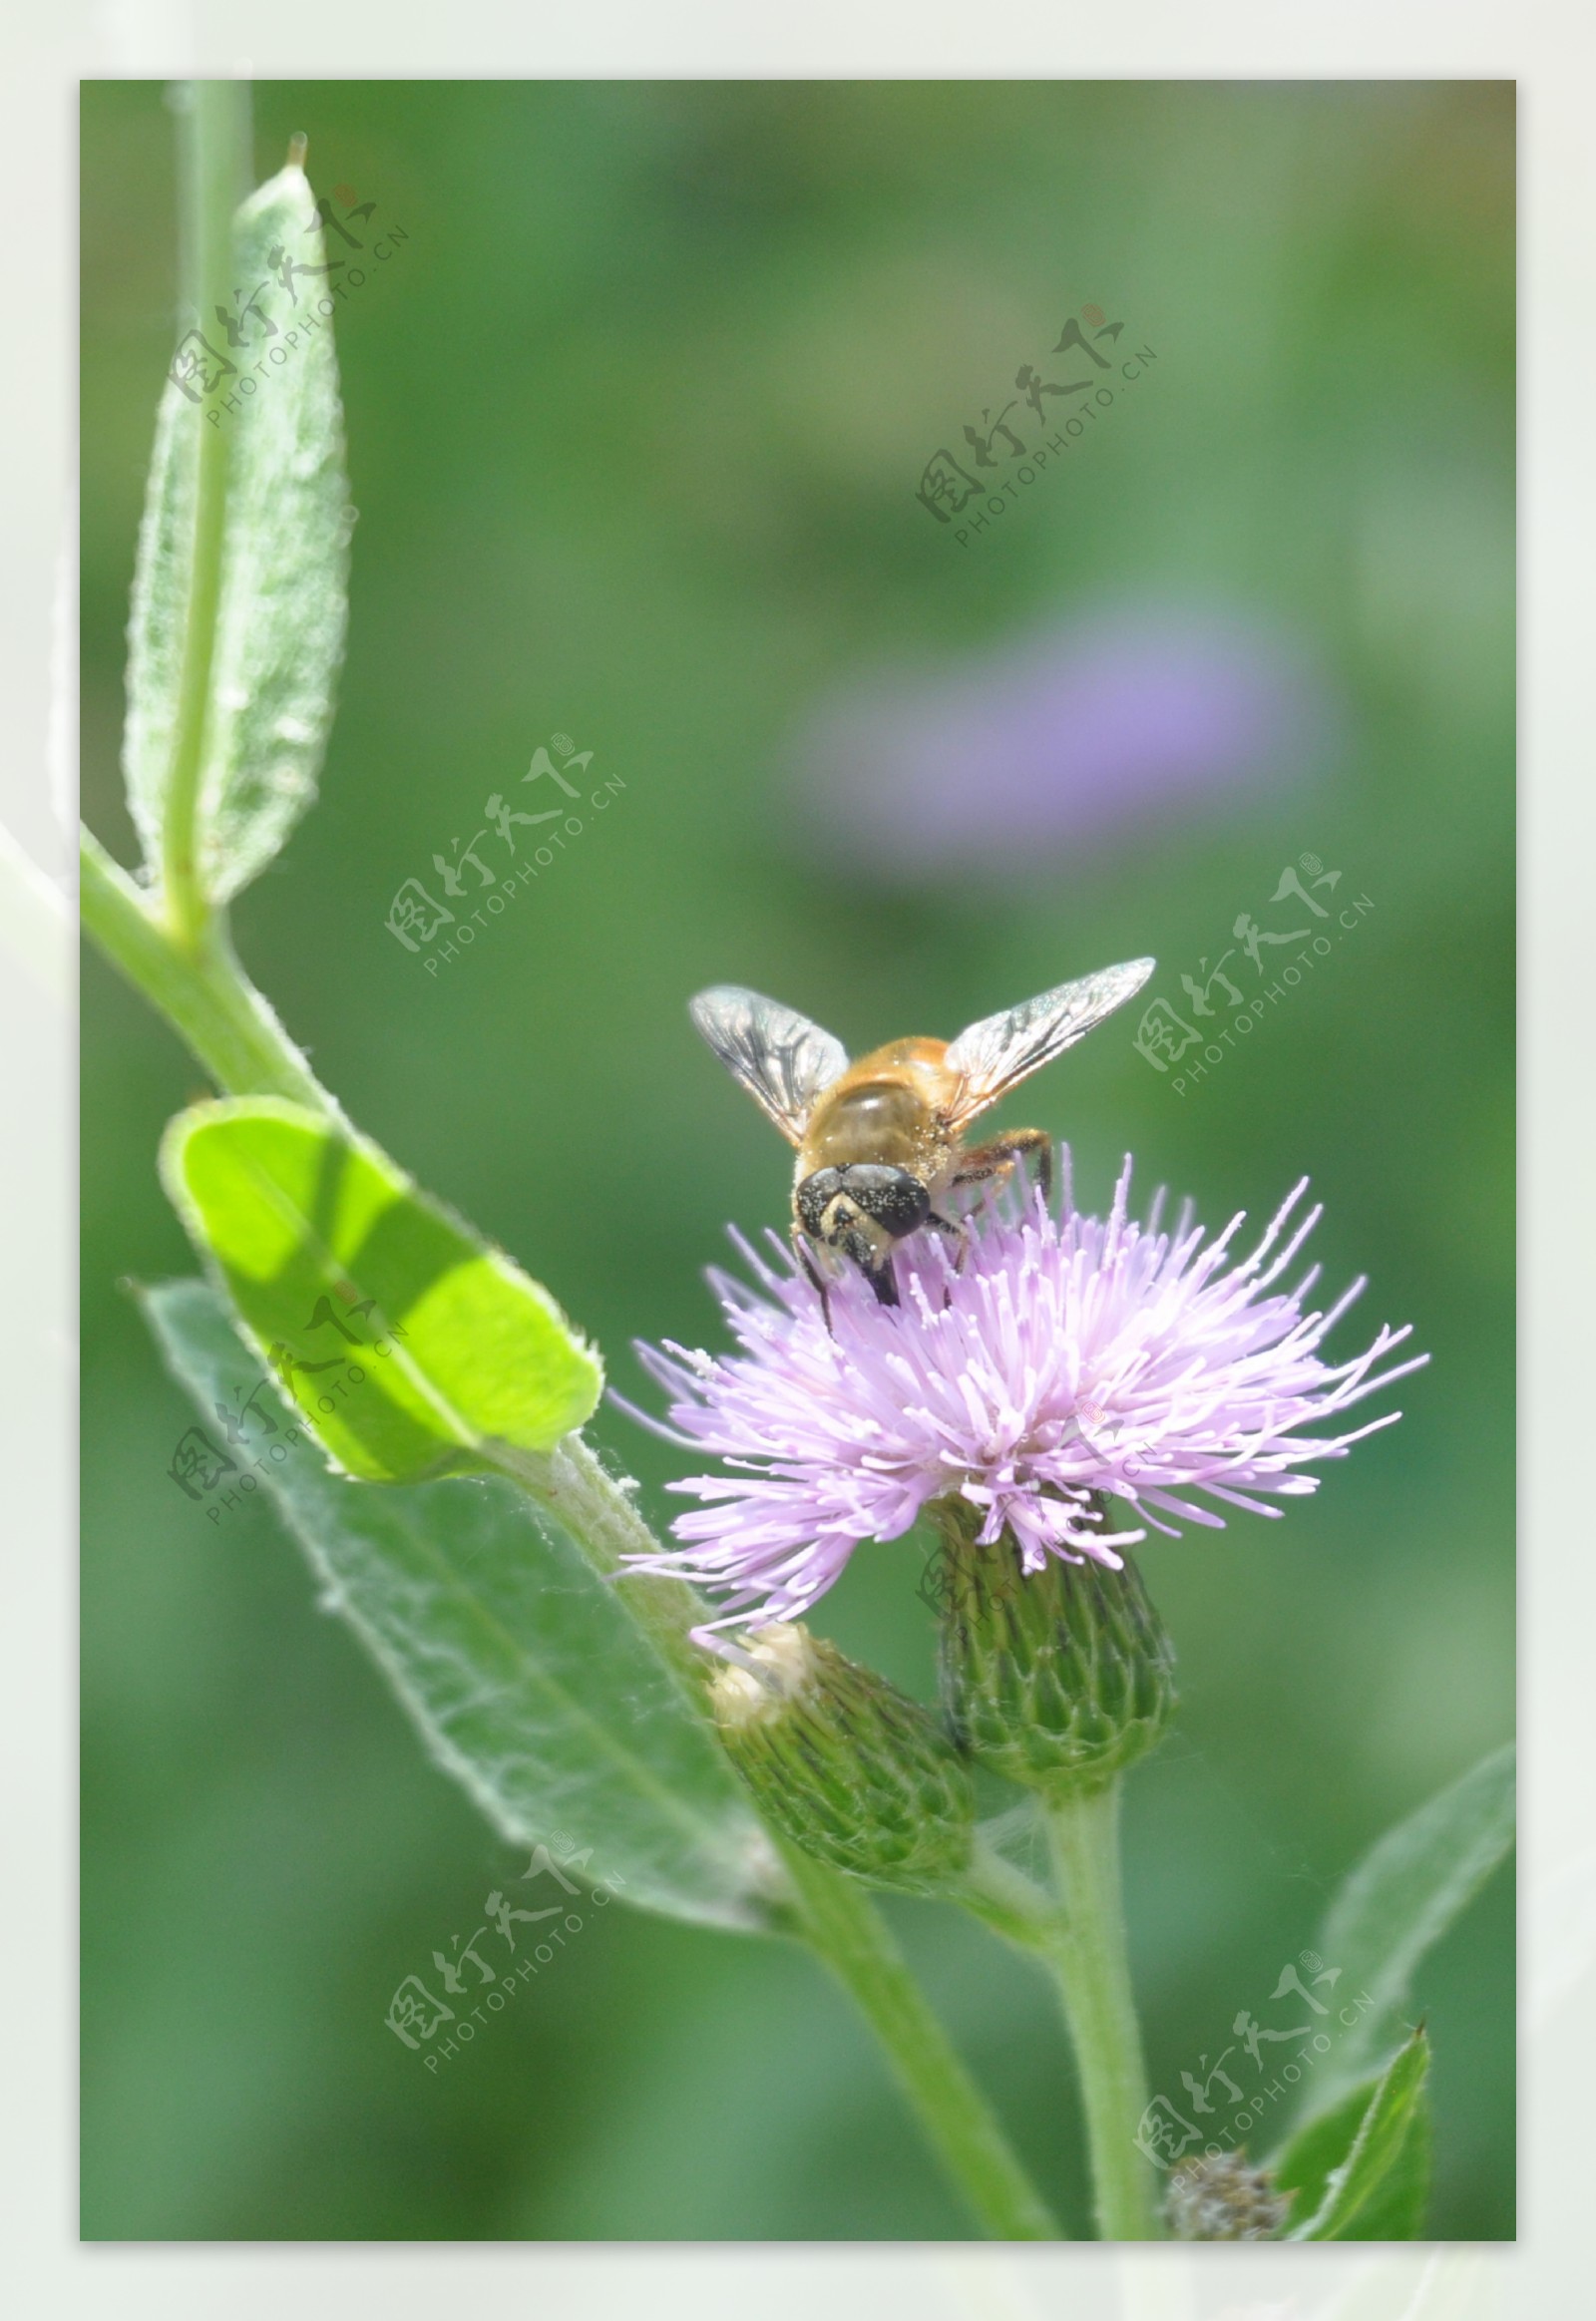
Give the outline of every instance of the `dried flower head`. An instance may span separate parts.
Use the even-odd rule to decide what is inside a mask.
[[[1276,2191],[1269,2171],[1250,2165],[1243,2150],[1196,2157],[1181,2163],[1171,2174],[1166,2199],[1166,2213],[1175,2238],[1187,2240],[1226,2240],[1271,2238],[1284,2222],[1290,2203],[1286,2196]]]
[[[1337,1365],[1321,1358],[1322,1343],[1364,1285],[1358,1281],[1327,1312],[1303,1310],[1320,1270],[1316,1266],[1291,1290],[1276,1288],[1321,1214],[1317,1206],[1292,1226],[1307,1180],[1298,1185],[1248,1258],[1231,1259],[1243,1214],[1209,1242],[1187,1206],[1172,1232],[1160,1231],[1161,1194],[1145,1226],[1128,1219],[1128,1159],[1106,1220],[1079,1214],[1069,1197],[1067,1149],[1058,1216],[1038,1196],[987,1200],[959,1245],[924,1235],[901,1244],[896,1260],[901,1304],[885,1307],[852,1271],[823,1299],[773,1235],[774,1265],[734,1235],[757,1286],[714,1272],[710,1278],[740,1351],[719,1358],[671,1346],[638,1354],[670,1399],[666,1423],[630,1412],[672,1441],[716,1455],[728,1468],[670,1485],[703,1503],[672,1526],[681,1548],[633,1559],[633,1567],[687,1577],[720,1596],[726,1613],[705,1630],[799,1618],[836,1580],[859,1542],[901,1537],[933,1501],[956,1495],[981,1514],[980,1544],[1011,1534],[1024,1572],[1041,1571],[1050,1555],[1119,1567],[1118,1549],[1146,1535],[1104,1528],[1103,1496],[1127,1503],[1140,1523],[1173,1534],[1180,1519],[1222,1527],[1223,1515],[1187,1495],[1275,1515],[1274,1499],[1313,1492],[1318,1478],[1301,1472],[1400,1414],[1325,1439],[1301,1429],[1347,1409],[1426,1358],[1375,1369],[1410,1333],[1383,1327],[1364,1354]]]

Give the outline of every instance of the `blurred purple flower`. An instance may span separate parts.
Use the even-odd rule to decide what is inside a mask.
[[[669,1400],[667,1425],[621,1405],[668,1439],[716,1456],[730,1468],[670,1485],[703,1503],[672,1526],[682,1548],[629,1559],[631,1568],[689,1578],[723,1597],[727,1616],[698,1631],[799,1618],[836,1580],[861,1541],[899,1538],[934,1499],[957,1494],[984,1514],[983,1545],[1011,1533],[1024,1571],[1042,1570],[1048,1556],[1119,1566],[1118,1548],[1145,1536],[1104,1527],[1102,1496],[1111,1494],[1157,1530],[1173,1531],[1172,1517],[1222,1527],[1224,1516],[1188,1495],[1275,1515],[1271,1500],[1314,1491],[1303,1465],[1336,1456],[1398,1413],[1324,1439],[1302,1432],[1418,1366],[1423,1356],[1378,1370],[1410,1332],[1383,1327],[1363,1354],[1330,1364],[1319,1349],[1363,1285],[1357,1282],[1327,1311],[1303,1311],[1317,1266],[1292,1289],[1274,1288],[1321,1215],[1317,1207],[1287,1229],[1307,1184],[1299,1184],[1246,1260],[1231,1253],[1241,1215],[1208,1245],[1188,1206],[1171,1234],[1159,1231],[1160,1195],[1145,1227],[1128,1219],[1128,1160],[1106,1220],[1080,1215],[1066,1196],[1056,1218],[1041,1198],[988,1201],[959,1247],[926,1235],[902,1243],[896,1256],[901,1304],[889,1308],[852,1269],[822,1296],[785,1250],[776,1271],[741,1244],[758,1286],[710,1276],[740,1351],[720,1358],[670,1346],[638,1352]]]
[[[908,880],[948,871],[1001,873],[1048,867],[1132,829],[1235,796],[1294,785],[1322,763],[1336,722],[1328,691],[1303,648],[1265,621],[1236,615],[1144,610],[1082,618],[953,670],[877,677],[844,690],[816,715],[796,747],[797,812],[814,842],[851,864]]]

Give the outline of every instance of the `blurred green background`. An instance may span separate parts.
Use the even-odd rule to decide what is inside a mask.
[[[356,527],[349,654],[320,806],[236,913],[241,955],[360,1125],[552,1286],[636,1393],[633,1335],[720,1343],[701,1276],[727,1220],[780,1222],[788,1156],[693,1038],[682,1004],[706,980],[743,979],[805,1008],[855,1046],[960,1023],[1106,961],[1154,952],[1166,994],[1273,894],[1282,866],[1311,851],[1375,910],[1205,1082],[1177,1095],[1115,1022],[1007,1107],[1073,1140],[1081,1200],[1101,1204],[1122,1151],[1217,1223],[1314,1175],[1329,1281],[1373,1277],[1341,1351],[1403,1319],[1435,1358],[1398,1396],[1406,1412],[1285,1518],[1153,1545],[1144,1560],[1182,1655],[1178,1738],[1130,1783],[1126,1875],[1154,2087],[1171,2094],[1313,1935],[1328,1889],[1380,1830],[1508,1735],[1512,1726],[1513,93],[1507,84],[383,84],[260,86],[258,174],[303,130],[317,192],[344,185],[410,237],[337,315]],[[610,1909],[484,2039],[436,2078],[383,2027],[388,1998],[516,1864],[438,1772],[261,1504],[211,1524],[165,1473],[187,1415],[118,1281],[193,1271],[153,1173],[157,1135],[201,1076],[144,1005],[93,957],[84,966],[84,2233],[96,2237],[898,2237],[965,2233],[858,2024],[804,1955]],[[1103,792],[1079,844],[1010,833],[1015,867],[900,869],[805,794],[805,732],[834,689],[901,663],[971,688],[1015,639],[1145,605],[1223,618],[1303,656],[1330,744],[1276,729],[1243,790],[1203,777],[1178,811],[1117,809],[1112,750],[1075,768]],[[83,111],[83,786],[87,819],[132,860],[117,767],[124,629],[141,496],[176,299],[173,123],[158,84],[89,84]],[[1513,2232],[1512,1891],[1500,1875],[1423,1969],[1435,2045],[1438,2237]],[[1063,316],[1096,302],[1158,365],[967,548],[914,500],[924,462],[1052,344]],[[1041,1979],[949,1912],[905,1905],[893,1916],[1021,2144],[1082,2229],[1082,2152],[1063,2042]],[[560,731],[626,786],[535,886],[435,977],[383,926],[393,893],[513,790],[534,749]],[[815,1625],[929,1697],[935,1640],[915,1540],[861,1554]],[[608,1410],[597,1422],[664,1521],[679,1457]]]

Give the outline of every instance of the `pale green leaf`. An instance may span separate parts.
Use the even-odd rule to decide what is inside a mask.
[[[1432,2171],[1432,2107],[1427,2084],[1417,2095],[1403,2139],[1384,2179],[1341,2237],[1354,2240],[1410,2240],[1424,2238]]]
[[[1413,2231],[1391,2228],[1410,2224],[1415,2210],[1421,2211],[1429,2159],[1427,2121],[1422,2109],[1428,2069],[1428,2045],[1420,2029],[1402,2047],[1369,2097],[1345,2159],[1329,2170],[1318,2207],[1288,2234],[1289,2238],[1311,2240],[1415,2236]]]
[[[1515,1751],[1511,1743],[1487,1757],[1382,1837],[1344,1883],[1316,1944],[1328,1967],[1342,1969],[1337,1993],[1365,2007],[1357,2025],[1338,2041],[1323,2078],[1315,2088],[1318,2110],[1370,2075],[1394,2036],[1392,2017],[1404,2001],[1421,1958],[1445,1933],[1511,1847],[1515,1817]]]
[[[1294,2194],[1293,2215],[1300,2220],[1314,2216],[1324,2203],[1331,2174],[1345,2163],[1380,2085],[1372,2077],[1301,2128],[1268,2165],[1278,2189]],[[1373,2193],[1345,2237],[1364,2239],[1406,2239],[1421,2236],[1428,2191],[1430,2164],[1430,2105],[1426,2086],[1414,2106],[1402,2147],[1382,2188]]]
[[[274,857],[311,801],[332,715],[334,678],[343,648],[349,521],[331,315],[320,312],[330,277],[293,270],[327,263],[313,197],[303,172],[290,166],[243,203],[234,220],[232,327],[213,314],[199,317],[201,371],[188,367],[194,334],[186,332],[160,406],[134,589],[124,764],[130,803],[151,869],[161,862],[195,582],[201,442],[211,436],[211,483],[224,494],[214,631],[197,802],[196,855],[201,889],[211,903],[230,898]]]
[[[343,1471],[373,1482],[418,1481],[443,1472],[481,1470],[495,1463],[494,1445],[543,1454],[592,1414],[603,1385],[600,1364],[546,1291],[417,1188],[377,1146],[327,1117],[281,1099],[249,1098],[199,1104],[173,1121],[162,1146],[163,1180],[200,1255],[220,1280],[259,1354],[285,1383],[308,1424]]]
[[[171,1368],[196,1401],[219,1447],[222,1409],[246,1438],[230,1448],[241,1475],[258,1480],[304,1549],[328,1605],[349,1621],[387,1676],[430,1749],[509,1841],[530,1846],[562,1833],[593,1853],[589,1872],[613,1883],[620,1899],[670,1915],[742,1930],[767,1923],[773,1866],[767,1843],[707,1726],[647,1644],[626,1610],[625,1589],[594,1575],[572,1542],[499,1477],[377,1489],[336,1478],[308,1439],[289,1440],[294,1414],[266,1383],[218,1297],[198,1281],[150,1290],[143,1301]]]
[[[1345,2162],[1379,2083],[1373,2076],[1349,2090],[1331,2106],[1320,2111],[1294,2132],[1267,2165],[1279,2189],[1294,2194],[1294,2211],[1299,2220],[1315,2213],[1322,2204],[1331,2172]]]
[[[170,378],[160,400],[136,565],[131,609],[123,767],[129,804],[151,876],[158,875],[175,747],[193,572],[197,469],[202,413]]]

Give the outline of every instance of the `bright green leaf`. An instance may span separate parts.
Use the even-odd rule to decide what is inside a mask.
[[[1379,2080],[1371,2077],[1300,2128],[1268,2166],[1279,2189],[1294,2193],[1294,2216],[1300,2220],[1314,2216],[1323,2205],[1331,2174],[1345,2163],[1378,2089]],[[1388,2175],[1385,2186],[1375,2192],[1345,2237],[1367,2239],[1405,2239],[1421,2236],[1428,2190],[1430,2153],[1430,2111],[1427,2087],[1416,2102],[1399,2156]]]
[[[1407,1995],[1416,1966],[1469,1902],[1512,1844],[1515,1813],[1515,1751],[1510,1743],[1486,1758],[1383,1836],[1349,1877],[1332,1906],[1316,1946],[1330,1967],[1342,1969],[1336,1995],[1367,2005],[1357,2025],[1339,2039],[1316,2090],[1316,2110],[1339,2099],[1347,2088],[1371,2076],[1383,2048],[1392,2040],[1391,2016]]]
[[[262,1358],[287,1380],[299,1411],[342,1470],[368,1481],[405,1482],[490,1466],[495,1443],[544,1454],[594,1412],[602,1386],[601,1366],[545,1291],[413,1185],[384,1153],[344,1125],[278,1098],[246,1098],[198,1105],[172,1122],[162,1148],[163,1180],[200,1255],[219,1276]]]
[[[1299,2219],[1314,2214],[1321,2206],[1331,2172],[1345,2162],[1379,2083],[1373,2076],[1346,2093],[1333,2107],[1319,2113],[1295,2132],[1268,2165],[1278,2187],[1295,2195],[1295,2211]]]
[[[1428,2167],[1428,2128],[1421,2109],[1428,2069],[1428,2045],[1420,2029],[1404,2045],[1371,2094],[1345,2159],[1329,2171],[1318,2208],[1287,2236],[1294,2239],[1333,2239],[1413,2236],[1411,2232],[1396,2233],[1384,2228],[1393,2216],[1404,2220],[1411,2216],[1415,2201],[1421,2206]]]
[[[379,1663],[439,1764],[458,1779],[506,1839],[529,1846],[563,1832],[593,1852],[590,1873],[614,1883],[620,1899],[667,1914],[741,1930],[767,1922],[771,1861],[767,1844],[709,1731],[634,1625],[620,1587],[598,1578],[569,1539],[499,1477],[374,1490],[332,1476],[312,1442],[288,1440],[289,1413],[268,1383],[243,1422],[247,1441],[230,1452],[270,1495],[304,1550],[330,1608],[341,1612]],[[147,1292],[144,1303],[169,1364],[203,1413],[243,1410],[261,1377],[218,1297],[200,1282],[175,1283]],[[258,1412],[268,1403],[278,1426],[268,1435]]]
[[[349,511],[331,318],[318,310],[329,276],[293,272],[291,292],[280,284],[283,251],[297,268],[325,265],[320,225],[304,173],[291,166],[250,196],[235,217],[232,327],[207,314],[198,324],[216,361],[231,366],[213,388],[185,362],[194,334],[179,344],[184,383],[169,377],[161,402],[134,588],[124,765],[130,803],[151,869],[161,862],[196,581],[200,487],[201,445],[210,437],[206,490],[224,494],[213,639],[197,802],[197,858],[201,889],[212,903],[233,895],[273,858],[314,796],[344,637]]]
[[[1401,2145],[1385,2178],[1342,2237],[1355,2240],[1408,2240],[1424,2238],[1432,2169],[1432,2129],[1430,2097],[1427,2087],[1418,2094]]]

